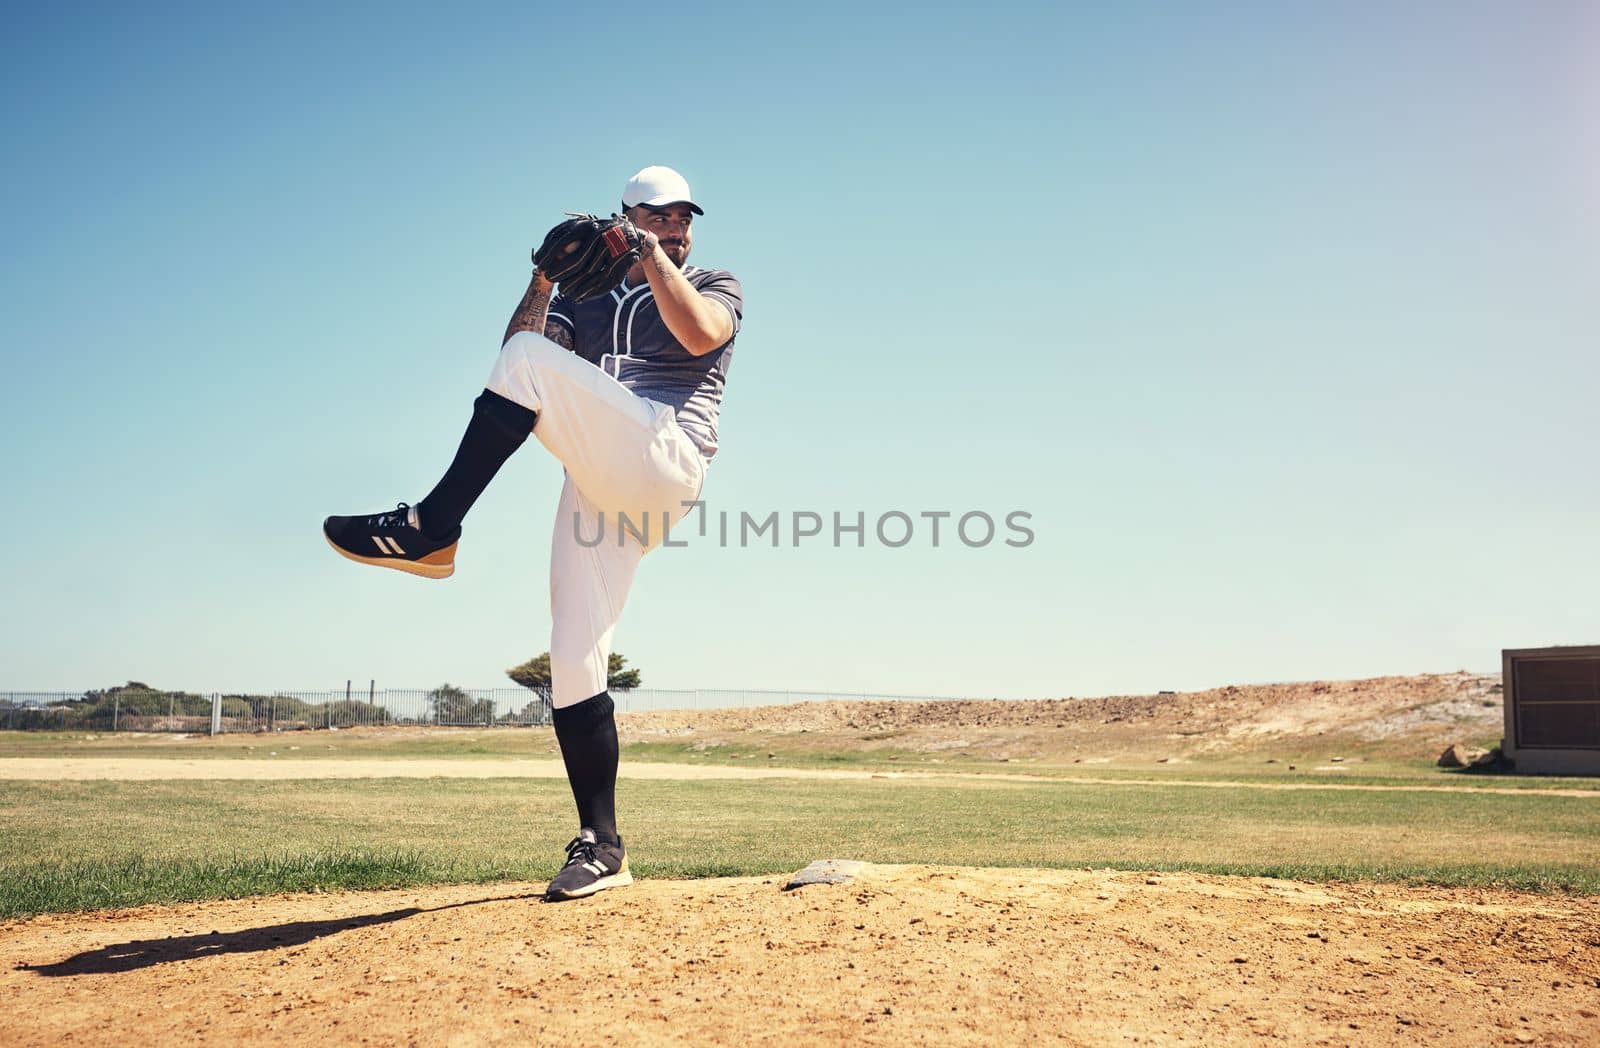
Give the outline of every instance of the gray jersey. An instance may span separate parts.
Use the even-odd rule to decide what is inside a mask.
[[[682,270],[692,287],[731,313],[734,335],[721,347],[698,357],[688,352],[669,331],[660,315],[648,282],[634,287],[624,283],[610,293],[576,305],[560,294],[550,304],[546,324],[560,324],[573,338],[575,352],[611,375],[634,394],[673,407],[679,425],[709,462],[718,448],[717,422],[726,379],[742,317],[742,287],[730,272],[687,266]]]

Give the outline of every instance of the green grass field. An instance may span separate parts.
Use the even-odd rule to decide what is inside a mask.
[[[871,780],[650,781],[623,779],[618,804],[635,870],[644,877],[785,873],[819,857],[973,865],[1188,870],[1311,879],[1376,880],[1600,893],[1600,797],[1365,791],[1339,788],[1304,790],[1053,782]],[[375,779],[355,780],[148,782],[0,782],[0,801],[6,813],[0,888],[0,916],[318,889],[366,888],[549,877],[573,828],[570,794],[559,779]],[[1194,771],[1187,765],[1166,773],[1175,779]]]
[[[1479,774],[1437,769],[1429,759],[1397,757],[1380,747],[1347,740],[1330,741],[1318,747],[1286,746],[1246,754],[1231,753],[1166,763],[1153,759],[1118,758],[1107,763],[1040,760],[998,761],[952,753],[937,754],[842,739],[751,732],[741,739],[722,742],[658,741],[634,742],[623,746],[623,759],[699,765],[1012,774],[1068,779],[1144,779],[1298,784],[1327,782],[1357,785],[1426,785],[1530,790],[1577,789],[1600,791],[1600,779]],[[548,728],[316,731],[223,735],[213,738],[127,733],[0,732],[0,757],[127,757],[220,760],[280,758],[307,759],[558,759],[554,733]],[[1471,740],[1488,748],[1494,740]]]

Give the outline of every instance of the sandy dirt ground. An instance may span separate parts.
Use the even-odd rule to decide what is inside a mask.
[[[11,1045],[166,1043],[472,1044],[491,1043],[989,1045],[1003,1040],[1074,1044],[1600,1044],[1600,900],[1473,890],[1426,890],[1168,874],[870,866],[852,882],[783,892],[779,878],[643,882],[576,903],[542,904],[530,883],[270,898],[101,914],[47,916],[0,926],[0,1043]]]
[[[153,758],[0,758],[0,780],[62,781],[269,780],[404,778],[566,778],[560,761],[531,759],[281,759],[189,760]],[[1301,790],[1331,789],[1384,792],[1462,793],[1582,798],[1600,802],[1600,789],[1545,787],[1537,789],[1483,786],[1350,784],[1336,781],[1285,783],[1215,780],[1101,778],[1074,774],[1070,778],[1003,772],[874,771],[842,769],[797,769],[778,766],[748,767],[624,761],[620,773],[623,778],[659,780],[743,780],[789,778],[856,781],[873,780],[935,781],[945,779],[1090,785]]]

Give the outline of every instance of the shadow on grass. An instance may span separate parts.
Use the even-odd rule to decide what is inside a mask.
[[[58,962],[43,965],[19,964],[16,969],[50,977],[122,973],[169,963],[190,961],[211,956],[268,951],[301,945],[336,933],[402,920],[419,914],[489,903],[541,898],[537,895],[520,894],[473,900],[430,908],[409,907],[380,913],[326,920],[293,922],[228,932],[130,941],[83,952]]]

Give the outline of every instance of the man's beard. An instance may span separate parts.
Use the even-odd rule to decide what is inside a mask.
[[[670,245],[662,244],[662,250],[673,263],[681,269],[684,264],[688,253],[682,244]]]

